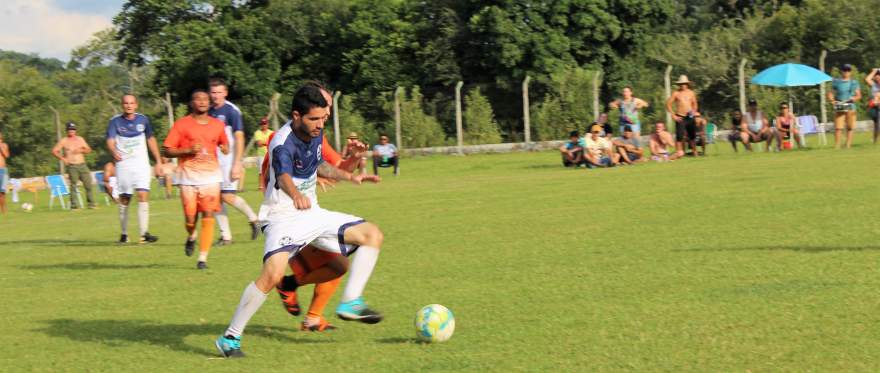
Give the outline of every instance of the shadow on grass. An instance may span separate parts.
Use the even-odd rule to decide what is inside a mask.
[[[523,166],[522,168],[529,169],[576,169],[578,168],[572,167],[564,167],[561,163],[557,164],[555,163],[553,164],[531,164]],[[577,167],[580,168],[582,167]]]
[[[378,343],[389,344],[424,344],[426,343],[414,337],[409,338],[401,337],[389,337],[385,338],[376,339]]]
[[[1,241],[0,240],[0,245],[28,245],[37,246],[60,247],[80,247],[111,246],[117,246],[116,242],[108,240],[108,241],[85,240],[65,239],[35,239],[33,240]]]
[[[213,324],[164,324],[146,320],[89,320],[55,319],[44,321],[46,326],[33,330],[50,336],[66,338],[76,341],[98,343],[112,347],[121,347],[131,343],[137,343],[163,347],[176,351],[181,351],[200,355],[217,356],[217,352],[212,344],[204,346],[193,346],[186,343],[185,338],[194,335],[202,335],[216,337],[226,329],[227,325]],[[247,330],[247,335],[264,337],[291,343],[331,343],[331,341],[320,339],[294,338],[288,336],[295,330],[288,328],[269,327],[258,325],[250,325]]]
[[[17,267],[23,270],[109,270],[120,270],[143,269],[161,269],[175,268],[171,266],[163,264],[121,264],[107,263],[85,262],[79,262],[77,263],[67,263],[36,265],[25,265]]]
[[[768,245],[766,246],[748,246],[740,247],[718,248],[684,249],[677,249],[671,251],[684,252],[707,251],[729,251],[733,252],[740,251],[791,251],[809,253],[819,253],[841,251],[863,251],[880,250],[880,246],[876,245],[854,245],[848,246],[840,245],[836,246],[830,245],[826,246],[806,245]]]

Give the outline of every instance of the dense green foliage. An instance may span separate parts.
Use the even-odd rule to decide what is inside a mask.
[[[522,141],[521,81],[530,75],[533,139],[558,139],[569,129],[582,129],[594,119],[592,79],[600,72],[599,101],[604,112],[623,86],[632,86],[635,94],[652,105],[641,113],[648,132],[653,121],[664,119],[663,73],[671,64],[673,78],[687,73],[699,93],[702,109],[714,122],[724,123],[727,112],[738,107],[737,67],[744,58],[748,75],[774,64],[794,61],[816,66],[822,49],[828,50],[827,70],[834,74],[842,62],[855,64],[859,78],[880,62],[880,26],[857,15],[871,14],[878,8],[875,0],[854,0],[841,3],[816,0],[556,0],[552,1],[386,0],[183,0],[179,1],[131,0],[115,18],[115,28],[96,34],[94,39],[73,51],[73,60],[66,64],[8,52],[0,53],[0,60],[11,61],[14,72],[21,65],[36,68],[47,80],[64,116],[101,124],[110,113],[109,98],[129,89],[145,97],[150,116],[164,117],[156,100],[169,91],[178,109],[193,88],[205,86],[208,77],[224,77],[231,86],[230,99],[243,109],[248,135],[255,129],[259,118],[267,113],[270,95],[281,92],[281,111],[285,114],[292,91],[304,80],[317,79],[343,94],[346,105],[341,123],[372,136],[381,131],[393,132],[393,91],[400,86],[409,91],[418,86],[420,105],[403,105],[419,112],[403,112],[404,124],[408,146],[445,144],[455,137],[454,85],[464,80],[468,91],[477,88],[487,98],[503,141]],[[819,114],[818,88],[791,89],[798,113]],[[3,116],[34,115],[17,121],[47,121],[49,109],[28,110],[46,99],[34,98],[38,101],[17,103]],[[786,91],[749,87],[749,96],[758,98],[763,109],[770,113],[787,95]],[[13,168],[13,174],[30,173],[49,166],[33,169]],[[0,92],[6,102],[19,102],[7,92]],[[17,131],[18,125],[8,121],[1,124]],[[29,148],[11,143],[18,151]]]
[[[48,210],[45,195],[29,215],[16,208],[0,220],[5,338],[0,360],[6,371],[208,371],[403,372],[426,371],[660,371],[690,372],[877,371],[880,366],[880,316],[873,294],[880,285],[876,228],[877,152],[863,135],[851,151],[814,150],[783,153],[731,154],[723,143],[718,156],[603,170],[563,169],[557,152],[405,159],[403,176],[386,178],[379,185],[341,185],[319,196],[322,207],[358,214],[382,226],[386,242],[364,297],[388,317],[381,324],[369,325],[341,321],[331,314],[340,294],[330,301],[326,314],[341,329],[321,334],[298,331],[300,319],[289,316],[272,293],[246,330],[242,345],[249,357],[242,360],[218,360],[212,342],[226,327],[244,287],[258,275],[263,238],[251,242],[243,237],[247,224],[242,214],[230,213],[236,244],[212,249],[207,273],[195,270],[195,258],[183,256],[184,231],[179,200],[153,199],[151,232],[162,237],[157,244],[117,246],[117,211],[112,207],[76,212]],[[448,306],[457,316],[455,336],[445,344],[425,345],[414,342],[413,316],[420,307],[434,302]],[[249,174],[247,201],[258,201],[253,172]],[[299,292],[304,305],[313,294],[310,285]]]

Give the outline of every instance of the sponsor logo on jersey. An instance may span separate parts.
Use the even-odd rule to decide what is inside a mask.
[[[144,132],[145,128],[146,127],[142,124],[137,124],[136,126],[136,130],[139,132]]]

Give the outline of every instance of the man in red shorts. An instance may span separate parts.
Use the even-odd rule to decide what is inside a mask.
[[[199,247],[200,251],[197,268],[206,270],[208,253],[211,247],[215,224],[214,213],[220,210],[220,184],[223,178],[217,156],[217,148],[224,154],[228,153],[228,139],[226,135],[223,122],[209,116],[210,98],[205,90],[198,89],[191,94],[190,114],[175,122],[163,144],[163,155],[169,158],[179,158],[177,176],[185,217],[186,230],[189,235],[185,244],[185,254],[190,257],[194,250],[196,234],[195,226],[198,218],[197,214],[201,212],[202,220]]]

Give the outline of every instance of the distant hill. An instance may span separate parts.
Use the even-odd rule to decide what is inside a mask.
[[[9,60],[35,68],[43,74],[46,75],[65,69],[64,61],[54,58],[42,58],[35,54],[25,54],[20,52],[0,50],[0,61]]]

